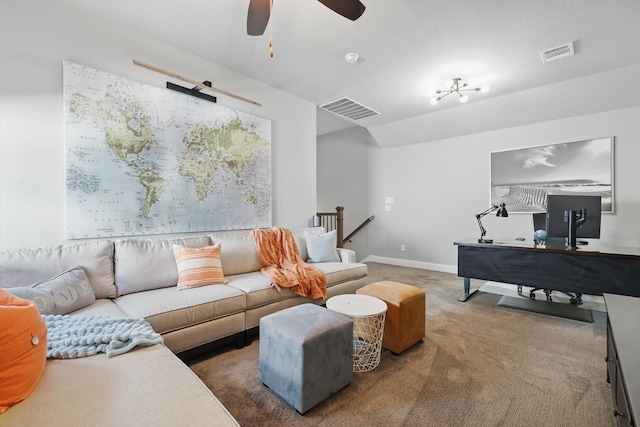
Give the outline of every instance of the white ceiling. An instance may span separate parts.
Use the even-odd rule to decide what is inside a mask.
[[[273,0],[273,12],[264,37],[250,37],[246,33],[247,0],[59,0],[66,4],[99,15],[319,105],[343,97],[348,97],[382,114],[353,122],[319,110],[317,134],[321,135],[356,125],[368,128],[385,126],[410,118],[417,118],[461,106],[453,96],[432,107],[428,90],[442,87],[446,79],[457,77],[492,86],[488,94],[472,93],[466,105],[539,87],[640,63],[640,0],[362,0],[367,9],[359,20],[352,22],[333,12],[315,0]],[[539,52],[575,40],[576,56],[544,64],[540,61]],[[344,54],[356,51],[361,57],[355,65],[346,64]],[[270,59],[268,44],[270,34],[276,56]]]

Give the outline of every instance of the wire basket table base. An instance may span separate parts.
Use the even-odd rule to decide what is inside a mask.
[[[378,366],[380,359],[382,342],[385,320],[385,312],[381,314],[359,318],[354,318],[353,361],[353,372],[366,372],[371,370]]]

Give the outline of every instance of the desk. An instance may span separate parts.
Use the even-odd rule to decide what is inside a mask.
[[[593,242],[576,250],[566,250],[562,247],[536,247],[534,243],[497,241],[492,244],[480,244],[475,240],[466,240],[453,243],[458,246],[458,276],[464,277],[464,293],[457,299],[464,303],[477,289],[470,289],[471,278],[547,289],[593,295],[602,295],[608,293],[640,297],[640,248],[630,248],[614,247],[598,242]]]

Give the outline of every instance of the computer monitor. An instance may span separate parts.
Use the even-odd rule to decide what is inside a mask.
[[[575,237],[584,238],[600,238],[601,220],[601,197],[589,195],[550,195],[547,196],[546,229],[549,237],[564,237],[573,238],[573,244],[569,243],[569,247],[575,247]],[[574,236],[570,235],[570,220],[567,214],[570,210],[575,213]]]

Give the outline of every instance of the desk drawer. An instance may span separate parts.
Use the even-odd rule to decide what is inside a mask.
[[[607,365],[607,380],[610,384],[613,401],[615,405],[616,400],[617,384],[617,357],[614,344],[613,337],[611,332],[611,328],[607,318],[607,355],[606,359]]]
[[[615,406],[614,413],[619,427],[633,427],[632,421],[630,418],[630,414],[628,402],[627,402],[622,380],[619,369],[616,369],[616,378],[615,382],[616,386],[615,399],[614,398]]]

